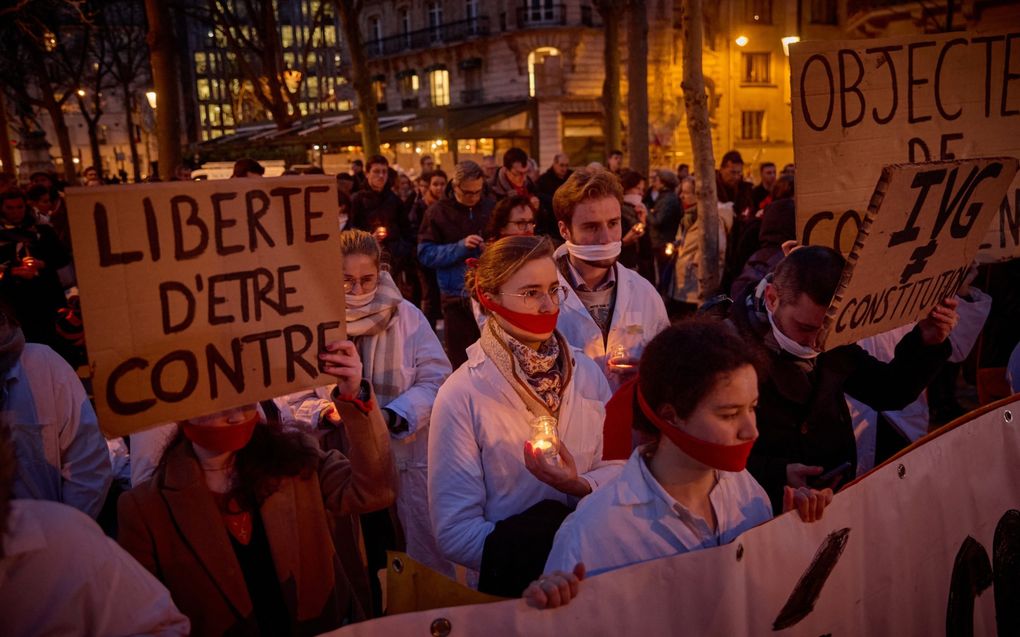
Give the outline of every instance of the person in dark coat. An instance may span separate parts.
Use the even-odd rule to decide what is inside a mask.
[[[796,227],[794,201],[792,198],[784,198],[767,206],[760,222],[758,237],[759,248],[748,258],[740,274],[733,282],[730,292],[732,298],[736,298],[750,285],[754,285],[774,269],[784,256],[782,247],[783,243],[796,239]]]
[[[744,163],[739,151],[731,150],[724,154],[719,169],[716,174],[717,182],[717,196],[719,203],[733,203],[734,221],[727,243],[731,248],[726,255],[722,289],[727,289],[743,265],[743,261],[738,262],[737,249],[745,227],[752,217],[755,210],[752,184],[743,179]]]
[[[484,246],[483,234],[495,204],[485,193],[482,168],[471,160],[457,164],[451,183],[453,196],[442,199],[427,210],[419,232],[418,257],[421,264],[436,271],[441,299],[441,306],[444,323],[444,344],[454,370],[467,360],[466,348],[479,338],[480,334],[464,284],[467,258],[479,256]]]
[[[856,444],[845,393],[880,411],[901,409],[917,398],[952,352],[947,337],[957,320],[955,299],[944,300],[897,345],[895,358],[887,364],[875,359],[855,344],[839,346],[820,353],[814,349],[829,302],[837,287],[845,262],[840,253],[820,245],[794,249],[759,286],[750,287],[732,306],[730,318],[746,339],[766,347],[770,370],[759,379],[759,401],[756,411],[760,436],[752,449],[748,469],[765,489],[777,514],[782,510],[784,486],[805,487],[809,479],[848,464],[847,468],[825,488],[856,475]]]
[[[70,361],[76,358],[72,350],[56,331],[57,312],[66,306],[66,300],[58,272],[70,263],[70,254],[61,244],[56,234],[50,226],[36,223],[35,215],[29,210],[25,196],[18,189],[0,194],[0,299],[10,305],[23,330],[27,341],[48,345]]]
[[[414,245],[414,231],[408,220],[408,206],[392,190],[392,177],[388,161],[384,156],[376,155],[368,158],[366,174],[366,187],[352,195],[351,218],[350,227],[368,232],[374,236],[382,248],[384,262],[389,263],[391,275],[406,298],[412,298],[414,289],[418,286],[417,275],[414,271],[413,253]]]

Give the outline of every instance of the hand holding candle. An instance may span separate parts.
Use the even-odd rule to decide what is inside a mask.
[[[621,375],[631,375],[637,373],[639,361],[637,357],[631,355],[630,351],[624,345],[618,345],[611,351],[607,362],[610,373]]]

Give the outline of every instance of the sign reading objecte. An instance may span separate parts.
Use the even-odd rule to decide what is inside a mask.
[[[853,244],[882,165],[988,156],[1020,156],[1020,28],[1001,32],[977,33],[968,32],[854,41],[826,41],[799,43],[791,46],[791,82],[797,179],[796,198],[798,235],[801,243],[827,245],[848,253]],[[988,228],[978,259],[985,262],[1020,257],[1020,180],[1010,186]]]
[[[86,337],[100,424],[107,436],[123,435],[159,423],[196,416],[326,383],[317,358],[326,343],[345,337],[342,265],[336,217],[336,181],[320,176],[269,178],[68,189],[68,204]]]
[[[920,319],[944,298],[955,294],[976,254],[989,221],[995,214],[1004,192],[1014,180],[1018,167],[1016,158],[984,158],[977,159],[888,166],[884,168],[847,261],[841,280],[826,314],[819,340],[826,349],[853,342]]]

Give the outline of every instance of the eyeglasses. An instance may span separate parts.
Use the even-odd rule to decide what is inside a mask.
[[[500,292],[499,295],[506,296],[512,296],[522,298],[526,308],[531,309],[539,309],[542,299],[548,298],[554,306],[559,306],[567,297],[568,293],[565,287],[560,286],[556,286],[547,293],[537,289],[529,289],[522,293],[508,293]]]
[[[464,197],[474,197],[479,196],[483,193],[483,189],[473,190],[466,190],[458,186],[457,185],[457,189]]]
[[[516,228],[520,231],[525,231],[536,228],[536,223],[532,220],[521,220],[519,221],[511,221],[506,225],[512,226]]]
[[[360,284],[361,293],[369,293],[376,289],[378,285],[378,277],[375,275],[370,275],[360,279],[346,278],[344,280],[343,288],[345,293],[349,295],[353,291],[355,284]]]

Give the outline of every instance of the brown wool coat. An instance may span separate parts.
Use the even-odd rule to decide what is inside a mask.
[[[307,479],[287,478],[260,508],[273,559],[296,635],[315,635],[365,617],[354,583],[365,574],[346,572],[362,562],[358,546],[346,541],[334,551],[333,531],[340,527],[340,537],[351,537],[342,530],[356,524],[345,517],[388,507],[394,499],[395,473],[389,449],[388,433],[377,407],[366,416],[350,403],[337,403],[350,440],[350,460],[335,451],[320,452],[318,471]],[[226,529],[190,445],[180,445],[173,449],[164,470],[122,496],[119,502],[119,544],[167,586],[177,607],[192,621],[192,635],[258,635],[252,604]],[[309,438],[308,445],[318,450],[318,445]]]

